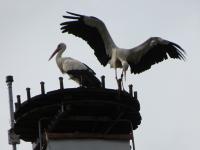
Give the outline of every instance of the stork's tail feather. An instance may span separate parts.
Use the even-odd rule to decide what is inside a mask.
[[[82,86],[84,87],[91,88],[99,88],[101,87],[101,83],[100,81],[92,72],[83,70],[71,70],[66,73],[70,75],[72,80],[74,80]]]
[[[88,78],[87,76],[85,80],[87,82],[84,83],[83,81],[83,87],[85,84],[86,87],[91,88],[100,88],[101,87],[101,83],[99,79],[95,76],[94,75]]]

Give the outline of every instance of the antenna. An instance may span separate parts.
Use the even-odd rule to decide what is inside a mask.
[[[16,148],[16,144],[19,144],[20,143],[19,138],[19,136],[15,134],[13,129],[14,127],[14,115],[13,100],[13,95],[12,88],[13,76],[10,75],[6,77],[6,81],[8,88],[9,103],[10,111],[10,122],[11,128],[8,132],[9,142],[9,144],[12,144],[13,148],[13,150],[14,150],[18,149]]]

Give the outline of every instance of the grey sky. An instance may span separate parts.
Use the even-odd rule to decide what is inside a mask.
[[[136,149],[141,150],[153,149],[156,150],[178,149],[185,150],[196,150],[200,148],[199,144],[200,134],[200,121],[199,117],[200,111],[199,93],[200,77],[199,61],[200,50],[199,42],[200,36],[200,0],[153,0],[149,1],[143,0],[134,1],[130,0],[123,1],[93,0],[63,0],[57,1],[37,0],[33,1],[21,0],[0,0],[0,41],[1,45],[0,65],[1,69],[0,76],[1,77],[0,84],[1,97],[0,114],[1,121],[0,126],[0,141],[1,149],[5,150],[12,149],[7,140],[7,131],[9,128],[9,115],[7,87],[5,83],[5,76],[10,74],[14,76],[14,95],[21,94],[22,100],[26,99],[25,87],[31,87],[31,95],[34,96],[40,93],[40,81],[46,81],[46,91],[54,90],[59,87],[57,77],[64,76],[65,87],[74,87],[78,86],[74,82],[69,80],[67,75],[62,75],[56,65],[54,60],[48,62],[48,59],[59,42],[65,42],[68,48],[64,55],[73,57],[87,64],[94,69],[99,78],[102,74],[106,75],[106,87],[111,88],[117,88],[114,78],[114,71],[108,67],[102,67],[93,54],[93,50],[82,40],[71,35],[61,33],[59,24],[65,20],[61,17],[67,11],[96,16],[104,21],[116,44],[120,47],[128,48],[136,46],[151,36],[159,36],[177,43],[183,47],[187,53],[187,61],[169,60],[153,66],[150,70],[138,75],[128,75],[126,86],[132,83],[138,92],[138,96],[141,106],[142,123],[135,132],[135,139]],[[31,144],[22,142],[17,149],[24,150],[31,149]]]

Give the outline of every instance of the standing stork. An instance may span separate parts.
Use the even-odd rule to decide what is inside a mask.
[[[96,73],[94,71],[85,64],[77,60],[70,57],[62,57],[62,55],[66,48],[66,46],[64,43],[60,43],[49,59],[50,61],[57,52],[56,58],[56,62],[58,67],[62,73],[66,73],[69,75],[70,79],[74,80],[76,82],[80,85],[84,87],[94,88],[98,88],[101,87],[101,83],[98,78],[97,79],[95,75]]]
[[[95,17],[91,16],[86,16],[69,12],[67,12],[70,16],[62,16],[68,19],[72,19],[65,22],[61,23],[61,27],[62,33],[68,32],[68,33],[79,37],[85,40],[90,45],[93,50],[94,48],[94,53],[101,64],[105,66],[109,63],[111,68],[115,68],[115,75],[117,80],[117,68],[122,68],[122,72],[121,77],[126,76],[126,71],[130,65],[131,73],[140,73],[151,68],[151,66],[164,60],[170,57],[176,59],[180,59],[185,60],[185,51],[177,44],[161,38],[159,37],[152,37],[148,39],[143,43],[133,48],[129,49],[120,48],[115,44],[110,35],[104,23],[99,19]]]

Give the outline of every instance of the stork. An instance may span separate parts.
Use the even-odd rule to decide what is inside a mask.
[[[151,68],[151,66],[164,60],[170,57],[176,59],[185,60],[185,51],[177,44],[159,37],[151,37],[141,44],[135,47],[130,49],[120,48],[115,44],[103,21],[97,18],[92,16],[88,16],[67,12],[69,15],[62,17],[69,19],[68,21],[61,23],[61,27],[62,33],[68,32],[68,33],[79,37],[86,41],[94,51],[94,53],[97,58],[102,65],[105,66],[110,63],[110,67],[115,69],[115,76],[117,80],[117,68],[122,68],[121,79],[124,75],[126,78],[126,72],[130,65],[130,71],[135,74],[140,73]]]
[[[49,59],[50,61],[57,52],[56,58],[56,62],[58,67],[63,74],[66,73],[69,75],[70,79],[74,80],[76,82],[83,87],[96,88],[97,88],[101,87],[101,83],[97,77],[95,75],[96,73],[90,68],[85,64],[77,60],[70,57],[62,57],[62,55],[66,48],[66,44],[64,43],[60,43]]]

